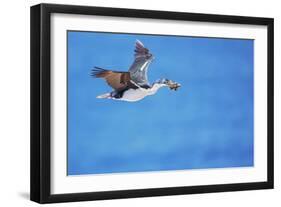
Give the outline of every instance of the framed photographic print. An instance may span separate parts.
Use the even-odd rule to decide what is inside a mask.
[[[158,11],[46,4],[31,6],[31,200],[42,203],[110,199],[247,190],[273,188],[273,19],[269,18],[200,14]]]

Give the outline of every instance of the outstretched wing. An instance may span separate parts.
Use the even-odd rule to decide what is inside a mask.
[[[149,65],[153,59],[153,55],[151,54],[147,48],[145,48],[143,44],[138,40],[137,40],[135,44],[135,59],[129,70],[131,77],[132,80],[136,83],[140,85],[149,85],[149,84],[147,76],[147,70]]]
[[[108,70],[102,68],[96,67],[93,69],[92,70],[91,75],[96,78],[104,78],[109,86],[118,91],[123,89],[131,85],[130,80],[131,80],[129,72],[123,72]]]
[[[134,49],[135,55],[135,59],[136,59],[147,58],[145,57],[149,54],[149,50],[146,48],[144,46],[142,42],[138,40],[136,40],[135,47],[135,51]]]

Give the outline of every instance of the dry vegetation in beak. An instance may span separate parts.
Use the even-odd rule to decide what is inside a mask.
[[[175,90],[176,91],[181,85],[179,83],[171,81],[170,79],[167,84],[171,90]]]

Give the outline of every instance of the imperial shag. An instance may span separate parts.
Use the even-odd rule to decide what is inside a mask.
[[[99,67],[95,67],[92,71],[91,75],[96,78],[104,78],[109,86],[111,86],[114,90],[112,92],[97,96],[97,98],[120,100],[132,102],[138,101],[149,95],[153,95],[161,88],[166,86],[175,91],[180,87],[180,84],[167,79],[162,79],[155,82],[151,85],[149,84],[147,76],[147,71],[150,64],[153,61],[154,57],[144,45],[137,39],[135,46],[135,59],[128,72],[116,71],[104,69]]]

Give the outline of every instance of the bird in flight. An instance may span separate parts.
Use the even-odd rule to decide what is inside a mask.
[[[138,40],[136,40],[134,54],[135,59],[129,70],[125,72],[121,71],[108,70],[103,68],[98,67],[94,67],[92,70],[91,75],[96,78],[104,78],[108,85],[114,89],[113,91],[108,93],[97,96],[97,98],[106,99],[123,100],[121,101],[135,102],[140,100],[150,95],[154,95],[160,88],[164,87],[168,87],[172,90],[177,90],[181,86],[180,84],[167,79],[161,79],[155,82],[150,86],[147,75],[148,68],[154,57],[144,45]]]

